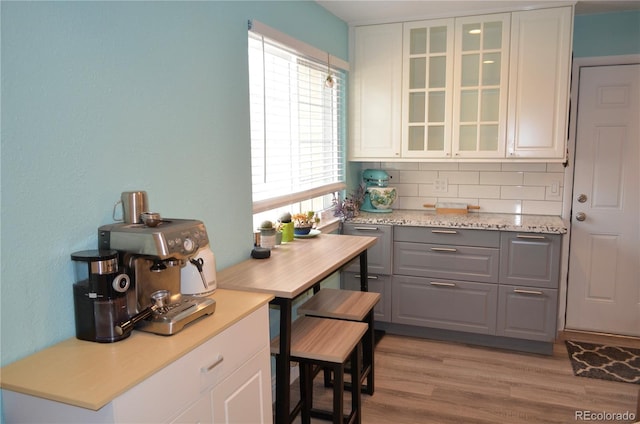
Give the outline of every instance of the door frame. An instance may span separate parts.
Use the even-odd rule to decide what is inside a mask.
[[[564,331],[566,323],[567,295],[568,285],[569,259],[569,251],[571,235],[571,212],[573,201],[573,187],[575,166],[576,137],[578,113],[577,109],[580,78],[580,71],[582,67],[608,66],[640,63],[640,54],[632,54],[628,55],[603,56],[574,58],[572,68],[571,78],[572,78],[570,98],[569,131],[567,143],[567,165],[564,172],[564,188],[562,214],[562,218],[567,228],[567,234],[563,238],[560,281],[558,321],[558,331]]]

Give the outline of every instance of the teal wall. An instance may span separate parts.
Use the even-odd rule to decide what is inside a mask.
[[[112,208],[123,190],[147,190],[151,209],[167,217],[200,219],[206,224],[219,269],[248,258],[252,243],[250,152],[247,54],[247,19],[255,19],[344,59],[348,60],[348,26],[312,1],[90,2],[1,2],[2,101],[1,180],[0,366],[75,335],[72,297],[73,265],[69,256],[74,251],[96,248],[98,226],[112,222]]]
[[[576,16],[574,22],[574,36],[573,49],[574,57],[582,57],[603,56],[636,54],[640,53],[640,10],[623,12],[583,15]]]

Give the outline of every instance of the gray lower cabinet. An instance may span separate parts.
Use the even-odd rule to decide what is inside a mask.
[[[376,235],[379,241],[369,252],[369,290],[382,293],[382,299],[375,309],[375,319],[390,328],[406,326],[429,328],[486,335],[495,340],[521,339],[514,346],[524,340],[549,346],[556,336],[559,276],[562,236],[557,234],[522,233],[492,230],[426,227],[401,225],[364,225],[345,223],[343,234]],[[359,289],[358,263],[342,273],[342,288]]]
[[[368,287],[370,292],[381,293],[381,298],[377,305],[374,308],[374,320],[380,322],[391,322],[392,299],[391,286],[391,276],[387,275],[374,275],[368,274]],[[360,274],[353,272],[341,272],[341,287],[348,290],[360,290]]]
[[[485,334],[495,334],[496,326],[496,314],[498,295],[498,285],[494,284],[394,275],[392,286],[392,322],[402,324]]]
[[[381,293],[381,299],[374,309],[374,320],[382,322],[391,322],[391,281],[392,265],[393,225],[379,225],[343,223],[342,234],[378,237],[376,244],[367,251],[368,275],[368,291]],[[341,272],[341,285],[343,289],[360,290],[359,259],[355,259]]]
[[[501,261],[499,281],[500,285],[498,308],[498,319],[497,334],[501,336],[540,341],[551,341],[555,340],[557,330],[558,294],[560,264],[561,236],[554,234],[542,234],[503,232],[501,236]]]
[[[375,274],[390,275],[392,271],[392,252],[391,254],[393,239],[393,226],[389,225],[380,225],[358,224],[344,223],[342,229],[342,234],[349,235],[360,235],[374,237],[378,238],[377,243],[367,250],[368,273]],[[357,259],[349,264],[346,269],[353,272],[359,272],[359,260]]]
[[[535,287],[558,288],[560,264],[561,236],[556,234],[542,234],[507,232],[502,232],[501,237],[501,251],[500,284],[522,285]]]
[[[497,335],[514,338],[550,342],[556,339],[556,321],[558,302],[558,289],[536,288],[522,286],[500,285],[498,299]]]

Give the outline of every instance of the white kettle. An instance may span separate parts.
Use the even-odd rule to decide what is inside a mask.
[[[181,293],[185,295],[207,295],[212,293],[217,288],[215,256],[208,245],[196,251],[195,255],[186,261],[181,269],[180,278],[181,278],[180,287]]]

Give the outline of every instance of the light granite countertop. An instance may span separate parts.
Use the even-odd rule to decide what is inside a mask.
[[[347,220],[347,222],[358,224],[380,224],[456,228],[475,229],[557,234],[565,234],[567,230],[567,225],[561,217],[548,215],[533,215],[471,212],[463,215],[449,214],[438,214],[434,211],[402,210],[394,210],[390,213],[380,213],[362,212],[356,217]]]

